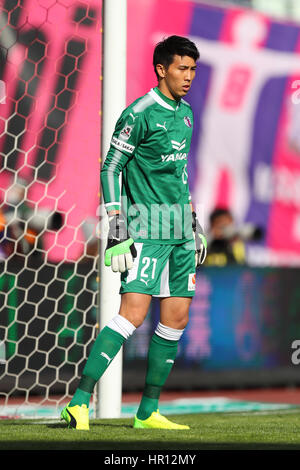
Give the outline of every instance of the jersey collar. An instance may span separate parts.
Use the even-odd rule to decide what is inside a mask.
[[[177,109],[180,104],[180,101],[176,101],[171,99],[167,97],[160,91],[158,87],[156,87],[151,89],[149,93],[154,100],[159,104],[167,109],[174,111]]]

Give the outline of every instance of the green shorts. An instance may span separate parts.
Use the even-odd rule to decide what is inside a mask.
[[[121,275],[121,283],[120,294],[130,292],[142,293],[151,295],[155,297],[193,297],[195,293],[195,251],[191,247],[191,242],[177,245],[160,245],[134,242],[137,252],[137,256],[134,260],[133,266],[131,270],[127,271]]]

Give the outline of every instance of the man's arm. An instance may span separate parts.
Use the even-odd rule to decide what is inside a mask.
[[[118,150],[111,143],[111,145],[100,174],[104,202],[106,210],[108,214],[112,213],[112,214],[120,212],[120,176],[124,168],[128,162],[131,157],[127,154]]]
[[[134,115],[128,107],[120,117],[116,125],[111,141],[110,147],[101,171],[101,182],[104,202],[107,212],[120,211],[120,175],[131,158],[134,158],[134,153],[145,133],[145,126],[142,114]]]

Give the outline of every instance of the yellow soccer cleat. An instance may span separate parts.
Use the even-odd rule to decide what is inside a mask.
[[[182,430],[186,430],[190,429],[190,427],[186,425],[182,425],[174,423],[163,416],[159,413],[158,409],[157,412],[152,412],[151,416],[145,420],[141,420],[139,419],[135,416],[133,428],[147,429],[161,429]]]
[[[89,408],[84,404],[80,406],[78,405],[70,407],[69,404],[61,411],[61,419],[64,419],[67,423],[69,428],[73,428],[79,430],[89,430]]]

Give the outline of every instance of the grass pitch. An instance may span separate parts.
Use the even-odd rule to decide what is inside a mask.
[[[132,419],[90,420],[90,431],[78,431],[66,428],[65,424],[57,420],[0,420],[0,450],[133,450],[260,450],[300,450],[300,410],[286,410],[277,412],[221,413],[174,415],[170,418],[179,423],[188,424],[192,429],[185,431],[148,430],[132,429]]]

